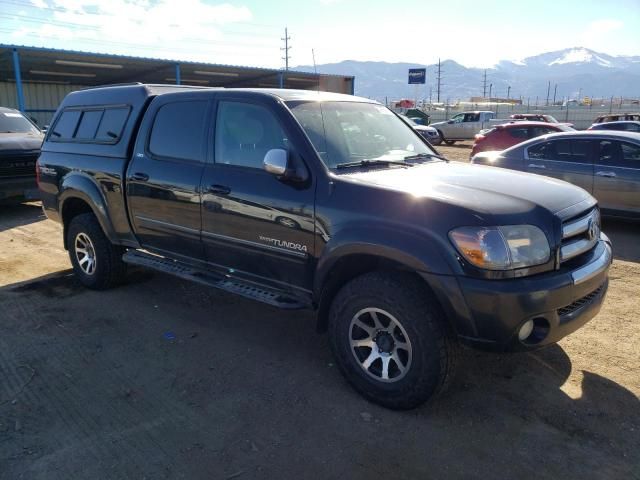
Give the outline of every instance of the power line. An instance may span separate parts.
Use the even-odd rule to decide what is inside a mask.
[[[284,51],[285,56],[281,58],[285,61],[285,71],[289,71],[289,59],[291,58],[289,54],[289,50],[292,48],[289,45],[289,41],[291,38],[288,34],[288,30],[285,26],[285,37],[280,39],[285,42],[284,43],[285,46],[280,50]]]

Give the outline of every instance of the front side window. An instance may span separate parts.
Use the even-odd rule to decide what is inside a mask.
[[[0,112],[0,133],[34,133],[38,131],[31,122],[20,113],[8,111],[10,112]]]
[[[528,149],[528,155],[530,159],[540,159],[571,162],[582,163],[589,163],[589,154],[590,140],[554,140],[533,146]]]
[[[451,120],[455,123],[460,123],[464,122],[465,118],[465,114],[458,114],[454,116],[453,116]]]
[[[380,105],[360,102],[329,102],[290,102],[288,105],[327,167],[335,169],[337,165],[365,160],[396,161],[401,162],[407,157],[422,154],[434,154],[417,133],[388,109]]]
[[[179,101],[166,104],[160,107],[156,114],[152,128],[148,147],[151,154],[157,157],[198,161],[204,161],[204,143],[206,116],[208,101]]]
[[[278,120],[272,112],[260,105],[230,101],[220,101],[218,107],[216,122],[215,145],[215,160],[216,164],[222,164],[259,169],[263,169],[263,161],[267,152],[272,149],[289,149],[289,142]]]

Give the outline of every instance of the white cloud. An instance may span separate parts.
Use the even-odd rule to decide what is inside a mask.
[[[43,1],[45,0],[31,0],[31,4],[36,7],[39,8],[47,8],[48,5]]]
[[[581,36],[583,43],[592,43],[594,40],[602,38],[602,36],[611,32],[622,29],[624,25],[622,21],[615,19],[602,19],[590,22],[584,31]]]

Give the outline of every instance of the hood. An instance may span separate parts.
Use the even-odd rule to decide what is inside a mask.
[[[420,125],[414,125],[413,128],[418,131],[431,132],[437,132],[436,129],[430,126]]]
[[[30,133],[0,133],[0,155],[4,152],[14,152],[40,150],[44,136],[42,133]]]
[[[448,121],[442,121],[440,122],[434,122],[430,123],[430,126],[433,127],[439,126],[443,125],[448,124]]]
[[[584,201],[595,201],[585,190],[563,181],[541,176],[499,168],[453,162],[431,162],[411,167],[364,171],[340,176],[359,183],[366,183],[377,187],[404,192],[418,198],[423,197],[437,200],[465,208],[483,216],[502,215],[519,215],[528,213],[541,207],[554,214]]]

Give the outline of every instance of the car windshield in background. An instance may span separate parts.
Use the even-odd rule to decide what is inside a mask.
[[[15,112],[0,112],[0,133],[23,133],[38,132],[38,130],[34,127],[32,123],[19,113]]]
[[[406,157],[419,158],[429,158],[435,154],[412,129],[387,108],[377,104],[357,102],[289,102],[288,106],[305,131],[324,163],[330,168],[336,168],[337,165],[363,161],[394,162],[403,163]]]

